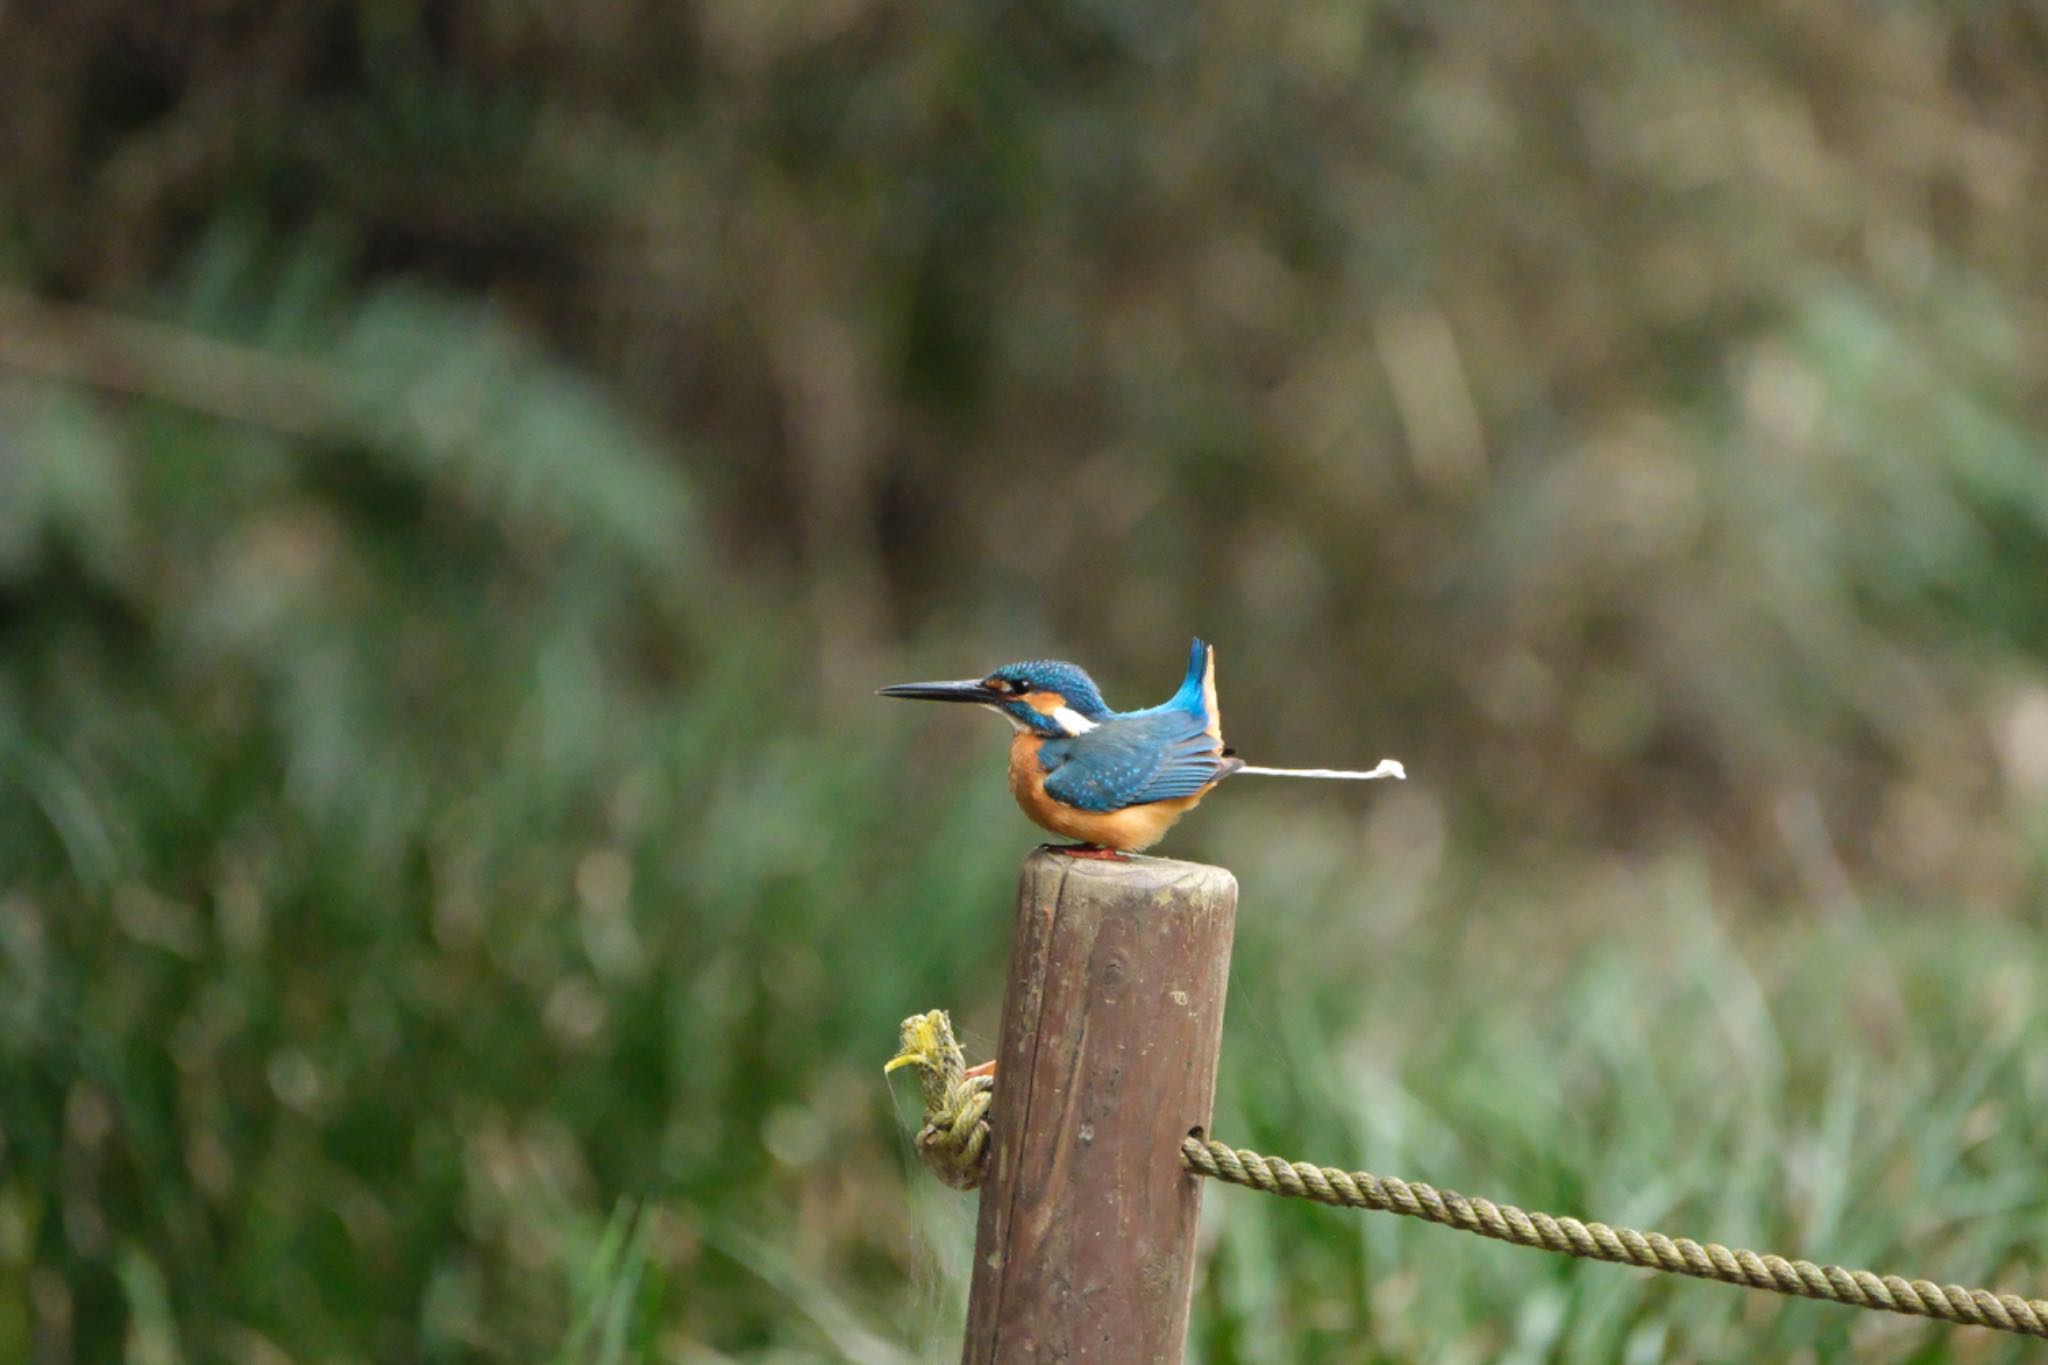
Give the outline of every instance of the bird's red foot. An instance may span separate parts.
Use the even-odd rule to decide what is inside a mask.
[[[995,1058],[967,1069],[963,1073],[963,1077],[969,1079],[994,1076],[997,1064]]]
[[[1125,855],[1117,850],[1090,844],[1052,845],[1052,851],[1076,858],[1088,858],[1111,861],[1123,861],[1127,860]]]

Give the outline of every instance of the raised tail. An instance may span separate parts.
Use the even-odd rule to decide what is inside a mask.
[[[1248,765],[1237,768],[1234,772],[1242,774],[1341,780],[1375,780],[1389,778],[1397,780],[1405,780],[1405,768],[1400,762],[1392,759],[1383,759],[1371,770],[1359,771],[1324,769],[1300,769],[1265,767]]]
[[[1192,641],[1187,669],[1182,683],[1176,693],[1165,705],[1193,712],[1200,712],[1204,707],[1205,681],[1211,667],[1211,647],[1197,637]]]
[[[1203,717],[1205,731],[1221,745],[1220,707],[1216,691],[1214,649],[1199,638],[1192,640],[1187,670],[1181,687],[1165,705]]]

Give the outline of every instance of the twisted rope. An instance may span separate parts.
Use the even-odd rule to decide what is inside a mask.
[[[1849,1269],[1634,1230],[1549,1215],[1438,1190],[1428,1184],[1285,1161],[1189,1135],[1180,1145],[1181,1164],[1194,1174],[1269,1193],[1331,1205],[1401,1214],[1517,1245],[1794,1296],[2048,1338],[2048,1301]]]
[[[901,1049],[885,1068],[885,1075],[905,1065],[917,1067],[926,1116],[913,1145],[922,1163],[947,1186],[971,1191],[981,1184],[988,1163],[990,1130],[987,1120],[994,1083],[992,1075],[967,1076],[962,1052],[945,1011],[936,1010],[906,1018],[901,1026]]]
[[[1427,1184],[1268,1157],[1191,1134],[1180,1143],[1180,1163],[1192,1174],[1264,1192],[1328,1205],[1399,1214],[1520,1246],[1783,1294],[2048,1339],[2048,1301],[1809,1262],[1534,1212],[1437,1189]],[[927,1167],[954,1189],[975,1189],[987,1172],[993,1079],[968,1076],[946,1012],[934,1011],[903,1022],[903,1050],[890,1066],[916,1065],[926,1100],[926,1120],[917,1137],[917,1152]]]

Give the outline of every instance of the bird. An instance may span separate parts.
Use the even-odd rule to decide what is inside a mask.
[[[1225,779],[1243,774],[1348,780],[1403,779],[1404,766],[1389,758],[1367,771],[1250,766],[1223,742],[1213,648],[1196,637],[1179,691],[1161,705],[1131,712],[1112,711],[1090,674],[1071,662],[1044,660],[1008,664],[976,679],[900,684],[878,689],[883,697],[974,704],[1003,715],[1014,728],[1009,765],[1009,787],[1023,812],[1042,827],[1076,843],[1055,849],[1071,856],[1117,860],[1156,844],[1174,823]]]

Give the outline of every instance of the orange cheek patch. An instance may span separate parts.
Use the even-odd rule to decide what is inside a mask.
[[[1056,692],[1039,691],[1025,693],[1022,699],[1040,714],[1051,715],[1067,704],[1065,698]]]

